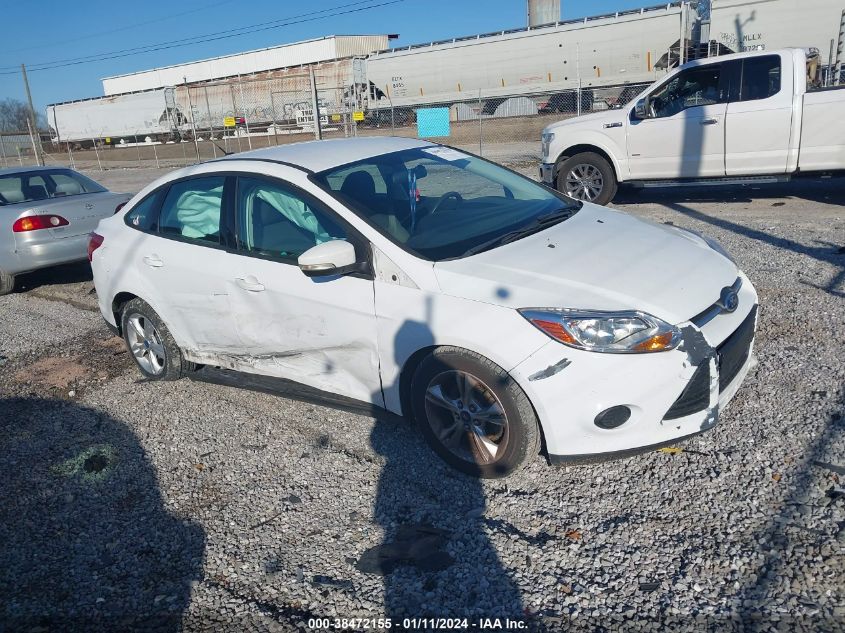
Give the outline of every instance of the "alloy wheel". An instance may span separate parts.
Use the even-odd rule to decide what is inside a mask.
[[[140,314],[134,314],[129,317],[127,324],[128,326],[126,334],[130,350],[138,364],[148,373],[155,376],[159,375],[165,370],[166,354],[161,336],[150,319]]]
[[[425,408],[427,420],[436,438],[449,452],[463,460],[480,465],[493,463],[505,452],[509,438],[507,415],[501,402],[492,389],[476,376],[460,370],[450,370],[437,375],[430,381],[425,394]]]
[[[604,180],[600,170],[596,166],[584,163],[576,165],[570,169],[566,176],[565,184],[566,194],[573,198],[589,202],[595,200],[601,193],[604,187]]]

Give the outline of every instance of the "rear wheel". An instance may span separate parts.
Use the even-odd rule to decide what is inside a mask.
[[[121,322],[123,336],[130,353],[144,376],[152,380],[176,380],[192,369],[194,365],[184,359],[181,351],[166,326],[154,310],[144,301],[136,298],[128,302],[123,308]]]
[[[15,277],[12,275],[1,270],[0,271],[0,296],[5,295],[10,293],[14,290],[15,284]]]
[[[563,193],[575,199],[602,205],[609,203],[615,195],[618,187],[617,180],[613,168],[605,158],[595,152],[585,152],[565,159],[560,166],[557,177],[556,188]]]
[[[450,465],[469,475],[487,478],[505,477],[522,468],[539,452],[540,433],[536,415],[524,392],[503,369],[484,357],[459,348],[444,347],[436,349],[420,365],[412,381],[411,390],[412,410],[423,435],[435,451]]]

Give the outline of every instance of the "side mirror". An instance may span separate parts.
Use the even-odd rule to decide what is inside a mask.
[[[346,240],[338,239],[319,244],[309,249],[300,255],[298,259],[298,264],[301,270],[306,276],[313,277],[337,275],[341,275],[356,271],[361,268],[356,261],[356,256],[354,246]]]
[[[641,99],[635,104],[634,114],[637,119],[643,120],[649,118],[649,113],[648,115],[649,107],[649,101],[648,97]]]

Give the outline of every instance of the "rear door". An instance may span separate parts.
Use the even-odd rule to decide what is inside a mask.
[[[794,73],[792,58],[788,55],[773,54],[750,57],[737,62],[738,80],[735,88],[731,92],[731,100],[727,107],[725,172],[728,176],[782,174],[786,172],[792,130],[794,86]]]
[[[238,250],[232,255],[227,276],[227,291],[231,300],[233,320],[241,343],[242,370],[289,379],[323,390],[383,406],[379,375],[373,278],[363,274],[309,278],[297,266],[297,257],[315,245],[333,239],[347,239],[355,245],[359,260],[368,259],[369,244],[327,207],[301,189],[285,181],[254,176],[239,176],[236,207],[237,217]]]
[[[126,254],[127,261],[142,278],[148,295],[142,297],[150,303],[171,331],[179,345],[195,360],[207,359],[211,361],[221,354],[237,353],[238,343],[231,316],[225,282],[230,273],[231,262],[227,259],[225,230],[221,230],[222,209],[228,202],[227,184],[235,180],[219,174],[205,174],[172,182],[167,189],[156,194],[161,197],[153,203],[161,206],[154,222],[147,223],[145,217],[136,216],[135,211],[146,212],[142,201],[126,217],[127,225],[140,229],[139,239],[133,241]]]
[[[628,126],[628,153],[631,178],[635,180],[717,177],[724,176],[725,122],[729,84],[723,63],[711,63],[682,70],[667,82],[654,90],[649,96],[650,117],[642,120],[632,118]]]

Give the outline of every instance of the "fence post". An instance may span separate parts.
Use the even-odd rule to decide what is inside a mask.
[[[248,119],[246,113],[244,106],[244,99],[242,83],[240,74],[238,74],[238,80],[239,90],[241,98],[241,110],[244,120],[247,136],[249,150],[253,149],[252,148],[250,132]]]
[[[21,167],[23,166],[23,162],[20,149],[20,146],[16,146],[16,148],[20,165]]]
[[[140,145],[138,142],[137,135],[138,134],[134,135],[134,139],[137,152],[138,166],[141,167],[142,165],[142,159],[141,154]]]
[[[204,86],[204,93],[209,121],[209,135],[213,150],[213,155],[216,159],[216,151],[217,147],[213,140],[214,138],[214,132],[213,119],[210,108],[210,104],[208,96],[207,88],[208,87]]]
[[[100,171],[104,171],[101,163],[99,154],[97,146],[96,140],[92,138],[92,141],[96,157],[97,157],[98,166]]]
[[[73,153],[71,147],[71,145],[68,141],[66,144],[67,151],[68,151],[70,167],[75,170],[75,162],[73,157]]]
[[[317,86],[313,66],[309,68],[312,103],[312,110],[315,135],[315,140],[322,140],[322,132],[320,120]]]
[[[233,111],[231,112],[234,118],[237,114],[237,107],[235,99],[234,86],[231,84],[229,84],[230,88],[230,93],[232,100]],[[234,128],[238,147],[238,152],[242,152],[240,136],[238,132],[237,124]],[[228,150],[228,142],[226,145],[227,152]],[[225,129],[224,134],[225,136]]]
[[[577,116],[581,116],[581,102],[582,84],[580,66],[580,41],[576,46],[576,59],[577,81],[577,90],[576,94],[577,104]]]
[[[479,155],[483,157],[483,140],[482,117],[482,107],[481,90],[479,87],[478,104],[478,113],[479,135]]]
[[[157,154],[156,143],[157,142],[153,141],[153,146],[154,156],[156,163],[156,168],[160,168],[159,160]]]
[[[3,166],[8,167],[7,159],[5,151],[5,140],[0,133],[0,155],[2,155]]]
[[[26,91],[29,109],[27,120],[28,128],[30,125],[30,118],[31,120],[31,126],[30,133],[36,160],[38,165],[44,166],[44,160],[41,152],[40,143],[40,138],[38,138],[38,145],[35,144],[35,137],[33,136],[33,132],[37,135],[37,125],[35,111],[33,105],[29,84],[26,72],[25,65],[21,63],[21,68]]]
[[[195,114],[192,103],[192,100],[186,77],[183,77],[184,83],[185,88],[187,93],[189,104],[189,108],[191,116],[191,122],[194,142],[197,159],[197,162],[200,163],[201,161],[197,137],[197,131],[195,123]]]

